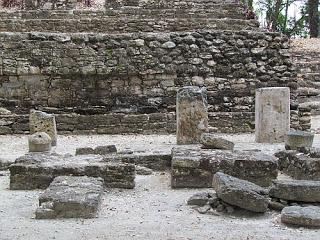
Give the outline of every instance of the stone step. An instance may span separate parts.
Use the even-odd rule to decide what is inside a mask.
[[[300,78],[305,81],[315,82],[320,83],[320,73],[318,72],[308,72],[311,70],[305,69],[299,69],[297,70],[301,73],[298,73],[298,78]]]
[[[235,1],[231,0],[182,0],[184,1],[176,0],[168,0],[170,1],[164,0],[157,0],[155,1],[140,1],[138,5],[141,7],[148,8],[186,8],[195,7],[199,8],[201,7],[203,8],[214,7],[217,5],[231,5],[235,7],[241,5],[233,2]]]
[[[253,20],[220,19],[197,18],[163,19],[160,20],[154,18],[148,19],[139,19],[117,18],[112,17],[103,19],[98,18],[84,19],[47,19],[7,20],[4,19],[0,21],[0,32],[29,32],[33,31],[38,32],[53,32],[76,33],[81,33],[85,32],[90,33],[94,32],[103,33],[119,33],[142,32],[170,32],[205,29],[212,30],[252,30],[259,31],[259,25],[257,21]]]
[[[71,176],[60,176],[55,178],[46,190],[39,196],[39,206],[36,211],[36,218],[39,219],[68,218],[94,218],[96,215],[100,204],[103,191],[103,182],[102,178],[96,178],[84,176],[79,177]]]
[[[68,19],[91,18],[107,18],[114,17],[139,18],[189,18],[196,17],[219,18],[227,18],[244,19],[245,15],[242,8],[238,8],[231,5],[218,5],[213,8],[205,8],[201,9],[193,8],[182,9],[178,8],[160,9],[147,9],[136,7],[130,7],[118,9],[108,9],[104,11],[72,10],[74,11],[54,11],[56,10],[49,11],[45,10],[39,11],[22,11],[12,12],[0,11],[0,19]]]

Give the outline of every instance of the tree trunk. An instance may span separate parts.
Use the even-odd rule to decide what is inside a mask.
[[[308,4],[309,22],[310,36],[311,38],[315,38],[319,37],[319,14],[318,12],[319,0],[308,0]]]
[[[276,31],[277,30],[278,22],[278,17],[279,15],[282,2],[282,0],[276,0],[275,6],[273,12],[271,22],[271,29],[272,31]]]

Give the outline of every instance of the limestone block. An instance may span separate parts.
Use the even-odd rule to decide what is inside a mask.
[[[30,113],[29,120],[30,134],[32,134],[38,132],[44,132],[48,134],[51,138],[52,142],[52,146],[56,146],[57,142],[57,134],[55,116],[51,114],[48,114],[44,112],[35,110],[31,110]]]
[[[256,142],[275,143],[279,142],[283,142],[286,134],[290,128],[290,89],[286,87],[270,87],[268,88],[261,88],[256,90],[255,109],[255,136]]]
[[[314,134],[310,132],[301,131],[297,130],[299,131],[290,131],[286,134],[285,139],[285,148],[288,150],[296,150],[302,148],[311,148],[313,143],[314,135]]]
[[[43,152],[50,151],[51,149],[51,143],[52,141],[50,136],[44,132],[39,132],[29,136],[28,140],[29,146],[29,152]]]
[[[267,191],[263,188],[255,184],[248,181],[242,180],[219,172],[214,175],[213,182],[213,186],[216,192],[218,197],[225,202],[234,206],[237,206],[244,209],[255,212],[266,212],[268,208],[268,202]]]
[[[320,207],[316,206],[301,207],[299,206],[289,206],[291,207],[286,207],[282,209],[281,216],[281,222],[288,224],[305,227],[320,228]]]
[[[10,171],[10,189],[21,190],[44,189],[48,187],[55,177],[60,176],[78,176],[101,177],[104,181],[105,187],[128,188],[134,188],[135,184],[135,166],[132,164],[121,163],[113,161],[113,162],[106,161],[103,156],[97,155],[90,155],[68,156],[45,153],[30,153],[16,159],[15,163],[10,165],[9,169]]]
[[[193,86],[188,86],[180,89],[177,94],[176,112],[177,114],[177,144],[193,144],[200,142],[201,133],[208,132],[208,115],[207,108],[206,89]]]
[[[100,178],[96,178],[84,176],[77,177],[73,176],[60,176],[55,178],[48,188],[39,196],[39,205],[40,205],[36,211],[36,219],[69,218],[91,218],[95,217],[98,210],[103,192],[103,180]]]
[[[206,133],[205,133],[201,135],[200,143],[201,142],[203,148],[214,149],[233,150],[234,146],[234,143],[225,139],[218,137],[217,138],[214,134]]]
[[[270,196],[273,197],[286,200],[302,202],[320,202],[320,181],[297,180],[275,180],[270,190]]]

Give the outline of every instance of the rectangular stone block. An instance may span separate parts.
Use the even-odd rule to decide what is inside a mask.
[[[67,175],[80,176],[101,177],[104,181],[105,187],[124,188],[134,188],[135,184],[134,180],[135,178],[135,166],[132,164],[113,162],[106,162],[102,156],[93,155],[65,156],[55,154],[35,153],[30,153],[18,158],[10,167],[10,189],[19,190],[44,189],[48,187],[55,177]]]
[[[271,188],[269,193],[271,197],[287,200],[293,201],[304,202],[320,202],[320,181],[297,180],[275,180]]]
[[[256,90],[255,107],[255,136],[256,142],[274,143],[279,142],[283,142],[285,135],[290,129],[290,89],[286,87],[270,87],[268,88],[261,88]]]
[[[244,151],[227,151],[203,149],[197,147],[192,148],[177,148],[173,149],[172,154],[171,179],[171,185],[173,188],[184,187],[194,187],[198,188],[205,187],[212,187],[212,179],[214,174],[219,171],[257,184],[261,186],[269,186],[277,176],[277,160],[272,156],[258,152]]]
[[[96,178],[84,176],[79,177],[71,176],[60,176],[55,178],[48,188],[39,196],[39,206],[36,211],[36,218],[39,219],[66,218],[91,218],[95,217],[98,210],[103,192],[103,180],[100,178]]]

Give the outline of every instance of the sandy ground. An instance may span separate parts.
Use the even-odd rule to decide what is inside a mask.
[[[186,205],[186,201],[192,194],[204,190],[194,189],[171,190],[169,173],[155,173],[149,176],[137,176],[135,189],[131,190],[121,189],[107,189],[104,195],[101,209],[97,218],[84,220],[77,219],[63,220],[34,220],[34,212],[38,204],[38,197],[41,191],[14,191],[8,190],[9,182],[8,172],[0,172],[0,213],[0,240],[45,240],[49,239],[68,240],[90,240],[97,239],[101,240],[120,239],[164,239],[168,240],[207,239],[241,239],[245,240],[256,239],[262,240],[267,239],[290,239],[320,240],[320,230],[286,227],[279,222],[279,214],[275,212],[269,212],[263,215],[249,216],[245,217],[225,215],[219,216],[207,214],[202,215],[192,208]],[[61,153],[74,153],[76,147],[115,144],[121,150],[127,148],[146,151],[155,150],[170,150],[175,144],[175,135],[131,135],[127,136],[117,135],[97,135],[93,136],[59,136],[58,146],[55,151]],[[27,151],[27,136],[0,136],[0,158],[13,161],[15,157],[22,155]],[[284,148],[283,144],[255,144],[253,134],[241,134],[239,135],[222,135],[236,143],[236,149],[259,149],[271,154],[275,151]],[[314,118],[312,127],[316,128],[320,126],[320,118]],[[320,135],[316,134],[314,147],[320,147]]]

